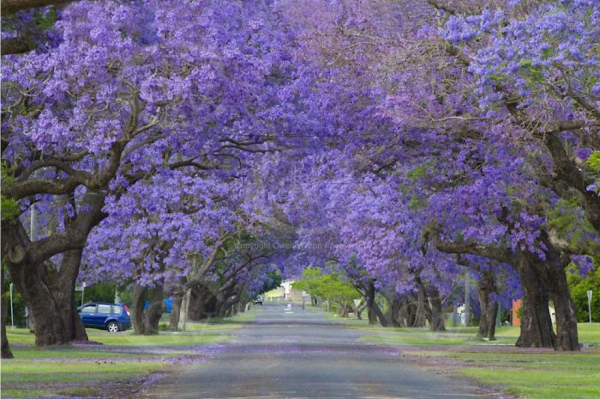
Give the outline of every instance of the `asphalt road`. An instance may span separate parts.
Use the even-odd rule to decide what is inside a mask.
[[[284,306],[279,304],[266,304],[260,308],[255,320],[239,331],[239,336],[226,345],[222,351],[207,362],[186,365],[163,379],[144,395],[149,398],[383,398],[481,398],[473,387],[465,386],[465,382],[452,380],[423,370],[401,358],[397,350],[375,346],[359,340],[364,334],[360,331],[331,323],[322,313],[312,310],[303,310],[298,306],[293,306],[291,312],[285,310]]]

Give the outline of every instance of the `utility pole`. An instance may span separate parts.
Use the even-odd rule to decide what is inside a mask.
[[[14,329],[14,320],[13,301],[13,283],[11,282],[9,286],[10,296],[10,300],[11,318],[11,329]]]
[[[81,306],[85,305],[84,304],[84,292],[86,287],[86,283],[84,282],[82,282],[81,291],[82,292],[81,297]]]
[[[38,215],[35,203],[30,206],[30,238],[31,242],[37,241],[38,237]],[[30,333],[35,331],[35,320],[30,309],[28,315],[28,326]],[[38,171],[34,172],[34,177],[37,177]]]
[[[590,327],[590,331],[592,331],[592,310],[591,306],[592,300],[592,290],[588,290],[587,292],[588,302],[589,323]]]
[[[465,300],[464,298],[465,304],[465,327],[469,326],[470,310],[470,278],[469,274],[467,270],[465,270]]]

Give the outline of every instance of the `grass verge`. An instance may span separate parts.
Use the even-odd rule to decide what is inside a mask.
[[[575,399],[600,398],[600,323],[594,323],[591,329],[588,323],[578,324],[580,342],[590,345],[592,349],[585,349],[578,353],[566,353],[549,350],[523,349],[513,347],[520,332],[517,327],[502,327],[497,330],[498,341],[491,342],[474,340],[477,327],[449,328],[447,332],[435,333],[421,328],[385,328],[350,322],[349,326],[368,333],[362,340],[382,345],[402,348],[403,356],[431,370],[466,377],[482,385],[525,398],[538,399]]]
[[[578,353],[564,353],[545,350],[525,350],[513,348],[496,348],[492,351],[474,348],[463,349],[449,348],[444,351],[427,350],[415,351],[405,351],[404,355],[427,367],[465,376],[479,383],[496,387],[506,392],[522,397],[534,399],[588,399],[600,397],[600,351],[595,350]]]
[[[222,343],[236,336],[235,331],[254,318],[251,313],[242,316],[204,323],[188,323],[185,332],[163,332],[154,336],[138,336],[129,331],[117,333],[88,329],[89,339],[104,345],[80,345],[39,348],[33,347],[34,335],[23,329],[8,330],[7,334],[15,359],[3,360],[1,366],[1,386],[3,398],[21,398],[55,396],[100,397],[112,396],[129,397],[135,394],[144,378],[153,373],[160,371],[182,359],[191,360],[205,356],[210,352],[212,345]]]

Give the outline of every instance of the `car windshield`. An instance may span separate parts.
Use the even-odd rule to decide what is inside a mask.
[[[95,313],[96,311],[96,305],[88,305],[83,308],[81,312],[86,313]]]

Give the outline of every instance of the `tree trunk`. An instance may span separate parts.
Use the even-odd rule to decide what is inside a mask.
[[[404,327],[408,326],[408,322],[409,316],[408,310],[410,305],[408,298],[406,296],[402,296],[400,300],[400,308],[398,312],[397,318],[399,325],[399,327]]]
[[[445,326],[445,319],[443,309],[443,305],[438,290],[430,284],[429,290],[430,312],[430,331],[446,331]]]
[[[498,303],[492,297],[493,294],[497,292],[495,275],[492,270],[482,272],[480,281],[478,283],[478,293],[481,311],[479,327],[477,335],[477,339],[481,340],[486,339],[491,340],[495,340],[496,319],[498,311]]]
[[[70,343],[75,340],[88,340],[74,300],[74,285],[79,269],[82,250],[72,250],[64,253],[63,261],[60,270],[50,265],[26,265],[22,264],[14,265],[8,262],[8,266],[12,280],[28,307],[31,316],[35,322],[36,346],[44,346]]]
[[[518,270],[520,275],[523,288],[523,293],[521,325],[521,332],[516,344],[519,347],[531,347],[554,348],[556,341],[556,336],[553,330],[549,309],[548,310],[549,295],[548,284],[543,273],[539,273],[524,256],[520,256],[519,266]]]
[[[9,343],[7,337],[6,331],[7,311],[7,307],[5,303],[4,296],[4,272],[0,271],[2,274],[2,280],[0,283],[0,288],[1,324],[1,359],[9,359],[14,357],[10,349]]]
[[[148,293],[148,288],[137,283],[134,283],[132,297],[132,322],[134,329],[134,334],[144,334],[145,330],[144,317],[144,308]]]
[[[169,322],[169,330],[175,331],[178,330],[179,323],[179,319],[181,314],[181,308],[183,301],[184,294],[179,287],[173,294],[172,305],[172,309]]]
[[[22,262],[18,264],[11,264],[9,261],[9,269],[12,280],[28,307],[30,313],[35,321],[35,344],[38,346],[45,346],[66,344],[72,341],[67,335],[67,329],[64,321],[62,317],[61,307],[52,294],[48,279],[57,279],[51,272],[47,274],[45,265],[27,265]]]
[[[363,320],[362,317],[362,312],[366,309],[366,305],[367,304],[363,303],[362,304],[358,306],[357,311],[357,319],[359,320]]]
[[[185,331],[188,318],[191,298],[191,289],[187,289],[183,297],[182,303],[180,309],[180,315],[178,319],[178,329],[181,331]]]
[[[404,327],[404,320],[402,315],[402,311],[403,305],[402,299],[398,299],[395,294],[392,294],[392,299],[386,297],[388,304],[388,308],[386,313],[386,317],[388,325],[395,327]]]
[[[553,274],[551,280],[552,289],[551,294],[555,307],[556,327],[557,332],[555,349],[565,351],[576,351],[580,350],[578,338],[577,315],[575,306],[571,298],[566,277],[565,272],[562,268],[558,269],[554,268],[549,272]]]
[[[374,325],[379,322],[384,327],[388,326],[387,320],[385,316],[379,307],[376,301],[376,290],[374,285],[374,281],[370,280],[369,282],[363,285],[363,296],[365,300],[367,306],[368,318],[370,325]]]
[[[28,233],[21,222],[13,223],[2,223],[2,257],[8,268],[12,281],[19,292],[29,310],[30,316],[35,322],[36,346],[44,346],[69,343],[74,340],[88,340],[74,302],[74,284],[78,275],[81,263],[81,256],[89,231],[107,215],[102,212],[105,194],[89,191],[83,196],[85,204],[79,212],[65,224],[65,231],[60,234],[50,235],[42,240],[31,240]],[[61,253],[63,257],[60,267],[56,267],[49,260]]]
[[[428,309],[427,298],[423,284],[421,282],[418,289],[413,327],[425,327],[427,320],[427,311]]]
[[[65,332],[69,341],[88,341],[88,337],[84,326],[78,311],[78,307],[75,301],[75,293],[74,288],[80,267],[83,250],[73,250],[64,253],[60,269],[60,278],[55,281],[50,287],[53,296],[59,305],[59,309],[65,328]]]
[[[523,313],[521,321],[521,333],[516,345],[520,347],[550,347],[562,350],[579,350],[575,314],[575,308],[571,300],[566,283],[565,268],[569,263],[570,257],[564,255],[554,246],[547,232],[543,228],[538,239],[544,248],[544,260],[540,259],[540,254],[518,250],[514,253],[506,249],[487,247],[474,246],[463,243],[451,242],[446,242],[439,240],[439,231],[432,230],[434,240],[437,249],[447,253],[468,253],[493,259],[509,264],[515,268],[519,274],[524,291],[523,302]],[[548,305],[550,295],[554,300],[557,313],[557,327],[560,337],[560,342],[553,330]],[[509,228],[511,224],[504,221]]]
[[[407,316],[406,319],[406,323],[408,327],[416,327],[417,315],[417,306],[416,302],[414,298],[407,298],[408,303],[406,309]]]
[[[158,334],[159,330],[159,322],[162,315],[166,311],[166,306],[164,303],[164,288],[162,284],[158,284],[151,290],[150,301],[150,305],[147,310],[146,314],[144,318],[144,335],[154,335]]]
[[[197,321],[211,317],[215,314],[216,306],[216,297],[212,294],[208,288],[202,285],[196,285],[191,289],[191,293],[188,313],[190,320]]]

